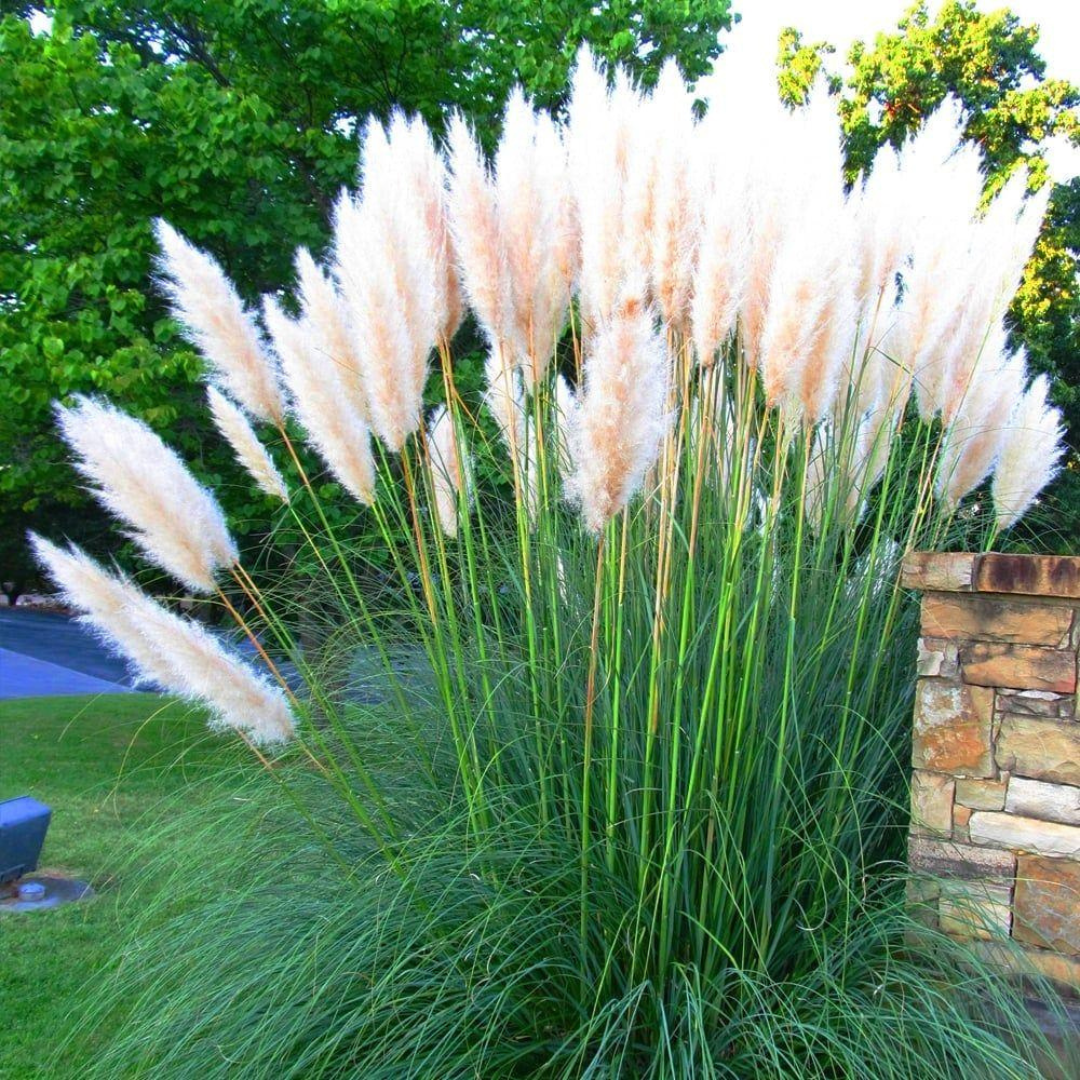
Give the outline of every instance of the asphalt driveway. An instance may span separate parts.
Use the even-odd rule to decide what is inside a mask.
[[[129,692],[134,688],[125,663],[107,651],[79,622],[61,614],[22,608],[0,608],[0,699],[25,697]],[[359,703],[370,705],[382,703],[387,697],[386,679],[381,664],[370,649],[356,648],[347,678],[349,697]],[[424,681],[428,669],[417,647],[402,646],[392,650],[396,655],[395,666],[408,682]],[[230,634],[220,631],[223,640],[261,670],[253,646],[237,632]],[[278,666],[295,691],[302,693],[302,681],[295,667],[287,660],[278,657]]]
[[[109,654],[80,624],[61,614],[22,609],[0,609],[0,698],[36,696],[125,692],[131,689],[131,680],[123,662]]]

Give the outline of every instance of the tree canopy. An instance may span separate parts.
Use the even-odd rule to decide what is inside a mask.
[[[208,428],[193,377],[201,365],[150,288],[153,217],[163,216],[219,258],[246,298],[289,287],[294,247],[325,245],[329,209],[339,189],[355,183],[359,126],[369,113],[385,118],[395,106],[424,115],[438,129],[447,110],[460,107],[489,137],[510,86],[517,81],[544,106],[560,107],[576,49],[586,39],[602,57],[624,63],[647,85],[672,55],[691,79],[703,73],[719,50],[718,33],[730,23],[728,0],[608,0],[587,6],[568,0],[520,4],[498,0],[272,0],[147,0],[140,5],[104,0],[72,0],[47,7],[52,30],[35,34],[30,23],[37,4],[5,5],[0,39],[0,416],[0,580],[18,579],[29,571],[22,535],[29,524],[48,524],[85,542],[107,526],[81,494],[51,425],[50,402],[76,392],[102,392],[154,425],[210,480],[230,475],[231,460]],[[228,508],[237,530],[265,528],[268,510],[237,483]]]

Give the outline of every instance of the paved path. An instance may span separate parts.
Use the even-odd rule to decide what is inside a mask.
[[[0,609],[0,699],[33,696],[126,692],[131,689],[131,681],[123,662],[112,656],[77,622],[56,613],[22,610]]]
[[[104,680],[46,661],[5,649],[0,648],[0,699],[57,695],[76,695],[126,692],[131,688],[125,685]]]
[[[132,690],[132,680],[124,662],[111,654],[78,622],[58,613],[19,609],[0,609],[0,699],[25,697],[126,692]],[[357,702],[368,705],[381,703],[386,697],[385,679],[379,663],[369,651],[357,648],[350,676],[349,695]],[[251,644],[236,633],[229,634],[222,631],[221,635],[228,645],[248,658],[257,670],[263,669]],[[402,671],[427,670],[417,648],[401,648],[399,661]],[[291,663],[278,659],[279,668],[297,691],[302,682]]]

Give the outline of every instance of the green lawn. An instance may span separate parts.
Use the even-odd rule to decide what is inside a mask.
[[[93,900],[50,911],[0,917],[0,1079],[37,1075],[55,1078],[78,1077],[81,1062],[95,1050],[82,1039],[56,1059],[56,1048],[87,982],[115,955],[124,935],[125,873],[133,871],[132,853],[148,833],[145,822],[166,811],[171,800],[193,801],[212,798],[213,785],[199,783],[233,767],[238,760],[235,742],[208,734],[201,715],[180,704],[149,694],[0,700],[0,800],[27,793],[49,804],[54,812],[40,868],[90,880],[98,894]]]

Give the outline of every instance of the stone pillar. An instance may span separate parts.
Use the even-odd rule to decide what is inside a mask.
[[[912,815],[908,857],[912,870],[930,877],[911,886],[921,916],[1014,970],[1023,970],[1014,954],[993,944],[1005,935],[1023,947],[1023,965],[1080,991],[1080,723],[1076,708],[1080,614],[1080,558],[1030,556],[914,553],[905,560],[902,584],[923,594],[912,752]]]

